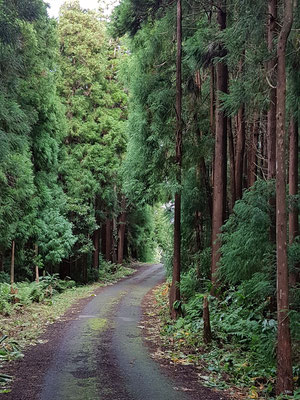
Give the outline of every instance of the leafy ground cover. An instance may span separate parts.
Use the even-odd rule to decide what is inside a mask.
[[[111,284],[135,272],[134,268],[126,267],[110,263],[105,263],[102,270],[99,273],[99,281],[88,285],[80,286],[76,286],[74,281],[65,281],[59,280],[57,276],[48,276],[39,283],[27,283],[23,282],[15,285],[18,293],[10,294],[10,285],[4,283],[0,284],[0,314],[1,318],[0,325],[0,393],[9,390],[8,387],[12,377],[6,374],[1,374],[1,367],[7,362],[15,360],[23,357],[22,353],[26,347],[40,343],[40,337],[47,327],[50,324],[61,318],[68,309],[79,300],[91,296],[95,296],[94,292],[97,288]]]
[[[155,342],[160,341],[160,346],[152,356],[158,360],[167,359],[172,364],[193,367],[198,380],[203,385],[218,390],[222,390],[232,398],[239,399],[263,399],[274,400],[275,366],[270,360],[255,359],[255,350],[259,345],[263,346],[264,334],[269,342],[275,328],[272,323],[264,327],[265,331],[261,335],[254,318],[235,318],[240,323],[247,320],[248,337],[244,331],[246,327],[240,326],[239,345],[236,337],[234,320],[236,315],[229,321],[231,308],[227,303],[227,310],[220,300],[211,300],[210,305],[213,340],[211,344],[206,345],[203,340],[202,299],[200,295],[193,299],[193,304],[187,303],[184,315],[175,322],[169,319],[168,291],[169,292],[168,284],[164,284],[155,289],[155,305],[147,313],[147,317],[152,319],[151,323],[152,327],[146,326],[149,338]],[[298,372],[296,367],[294,371],[295,391],[293,396],[278,397],[277,400],[300,399],[300,391],[298,385]],[[220,306],[223,310],[220,314]],[[239,312],[238,307],[234,307]]]

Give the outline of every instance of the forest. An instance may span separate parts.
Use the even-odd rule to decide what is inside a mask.
[[[0,1],[0,317],[8,316],[17,305],[44,301],[55,287],[59,291],[109,278],[112,273],[127,274],[126,267],[133,262],[164,263],[168,283],[161,287],[155,303],[161,310],[161,337],[173,343],[177,359],[205,360],[212,377],[209,385],[221,390],[231,386],[243,387],[247,393],[245,399],[300,399],[300,258],[298,173],[300,97],[300,7],[295,0],[121,0],[109,18],[104,14],[99,1],[99,11],[81,8],[79,0],[66,0],[57,19],[48,17],[46,3],[42,0]],[[0,324],[0,337],[6,330]]]

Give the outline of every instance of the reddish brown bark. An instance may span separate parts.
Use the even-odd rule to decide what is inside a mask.
[[[176,154],[177,176],[177,181],[180,186],[181,183],[182,152],[182,76],[181,72],[182,64],[182,13],[181,0],[177,0],[177,48],[176,71]],[[180,300],[180,286],[179,288],[180,281],[181,259],[181,193],[178,191],[175,195],[174,226],[174,245],[173,268],[173,273],[172,282],[170,290],[169,300],[171,317],[174,319],[180,314],[180,308],[178,303]],[[175,302],[177,302],[177,306],[173,307]]]
[[[296,196],[298,193],[298,125],[296,121],[295,117],[291,117],[290,125],[289,130],[289,196]],[[299,225],[298,221],[299,215],[299,211],[297,205],[292,201],[290,206],[289,215],[289,243],[292,244],[295,238],[299,233]],[[289,277],[290,285],[293,286],[296,284],[299,278],[295,272],[291,272]]]
[[[293,116],[290,121],[289,140],[289,196],[296,196],[298,193],[298,125],[295,118]],[[290,209],[289,216],[289,242],[292,243],[299,232],[298,215],[299,213],[298,208],[293,204]]]
[[[293,9],[292,0],[285,0],[284,17],[282,28],[279,35],[277,51],[278,61],[277,96],[276,152],[276,228],[277,262],[277,317],[278,321],[277,356],[277,384],[276,388],[277,394],[284,393],[291,393],[293,389],[293,381],[291,351],[291,342],[289,320],[289,290],[288,273],[287,250],[287,231],[286,196],[285,128],[286,88],[286,46],[288,37],[291,30],[293,19]]]
[[[105,239],[106,244],[105,255],[106,261],[112,261],[112,224],[111,220],[107,218],[106,221],[106,241]]]
[[[199,163],[201,182],[205,190],[207,202],[208,210],[211,219],[212,217],[212,190],[208,173],[204,157],[200,157]]]
[[[117,245],[118,247],[117,240],[117,222],[115,216],[112,220],[112,261],[113,263],[117,263]]]
[[[93,267],[94,269],[98,269],[99,267],[99,262],[100,244],[100,229],[98,228],[93,234],[93,244],[94,248],[93,255]]]
[[[125,196],[122,196],[121,207],[121,215],[119,221],[118,240],[118,264],[122,264],[123,263],[124,251],[125,231],[126,227],[126,201]]]
[[[210,128],[212,135],[214,135],[215,127],[215,69],[214,65],[211,65],[210,70],[210,115]]]
[[[102,222],[101,227],[101,253],[103,256],[104,258],[106,255],[106,222]]]
[[[256,180],[257,176],[257,150],[258,146],[259,126],[259,121],[256,115],[255,115],[250,137],[248,155],[248,187],[249,187],[253,186]]]
[[[229,153],[230,167],[230,192],[231,194],[229,204],[229,208],[230,214],[233,210],[233,209],[236,199],[236,194],[235,187],[236,189],[235,178],[235,156],[234,141],[232,127],[232,122],[231,118],[228,118],[227,124],[228,140]]]
[[[267,65],[267,71],[269,84],[274,87],[270,87],[269,96],[270,100],[269,107],[267,115],[267,145],[268,171],[267,175],[268,179],[275,179],[276,171],[276,78],[276,65],[277,61],[275,56],[272,56]],[[268,50],[271,55],[274,51],[274,39],[277,29],[277,0],[268,0]]]
[[[221,107],[221,101],[218,95],[216,101],[216,120],[215,143],[214,170],[213,203],[212,236],[212,266],[211,268],[212,282],[216,284],[216,276],[217,266],[220,256],[219,252],[220,246],[220,242],[218,239],[218,235],[224,222],[226,207],[226,194],[227,172],[226,163],[227,165],[227,159],[226,155],[227,151],[227,119],[225,114]],[[216,67],[216,88],[218,92],[227,92],[228,78],[228,74],[227,65],[223,62],[219,62]],[[219,5],[217,18],[220,30],[224,30],[226,27],[226,1],[219,0]]]
[[[243,168],[244,164],[245,142],[246,133],[245,130],[245,110],[243,104],[238,111],[237,120],[237,139],[236,143],[235,172],[235,183],[236,187],[235,191],[237,200],[242,198],[243,184]]]

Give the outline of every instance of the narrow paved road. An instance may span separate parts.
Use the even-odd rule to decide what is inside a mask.
[[[2,397],[11,400],[113,400],[187,400],[191,398],[185,393],[180,392],[175,388],[176,384],[163,374],[159,366],[150,357],[147,350],[143,344],[141,329],[139,325],[141,316],[141,302],[146,293],[164,278],[164,270],[162,264],[156,264],[142,269],[132,277],[102,289],[97,295],[68,322],[62,323],[60,327],[50,326],[46,336],[45,344],[38,345],[28,352],[15,373],[17,377],[11,393]],[[199,397],[204,400],[220,398],[213,393],[212,397]]]
[[[159,264],[152,266],[132,277],[117,284],[106,288],[86,306],[76,320],[70,325],[68,330],[54,354],[53,359],[45,376],[40,400],[96,400],[100,399],[153,400],[185,400],[185,396],[174,389],[172,383],[163,375],[156,364],[149,356],[142,343],[141,330],[138,326],[141,315],[141,302],[145,294],[164,278],[163,266]]]

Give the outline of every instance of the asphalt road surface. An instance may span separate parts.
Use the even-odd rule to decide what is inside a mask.
[[[3,399],[14,400],[170,400],[186,400],[191,399],[188,394],[177,389],[175,381],[163,373],[159,365],[151,359],[147,349],[143,343],[142,330],[139,326],[141,317],[141,302],[146,293],[164,279],[164,268],[160,263],[146,267],[142,267],[135,275],[116,284],[100,289],[97,295],[80,308],[67,320],[56,325],[49,327],[44,337],[44,342],[29,350],[14,372],[16,378],[11,393],[3,395]],[[198,397],[204,400],[221,398],[212,392],[212,396]]]

